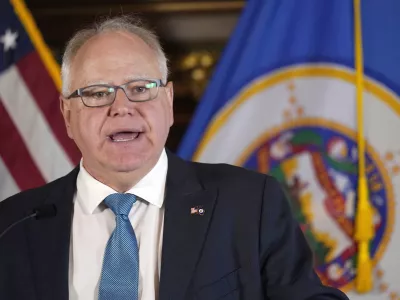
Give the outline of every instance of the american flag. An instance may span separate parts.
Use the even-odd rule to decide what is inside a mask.
[[[28,10],[21,0],[2,0],[0,4],[0,132],[2,139],[0,146],[0,201],[20,191],[39,186],[62,176],[71,170],[79,161],[80,155],[72,140],[68,138],[59,108],[59,92],[61,85],[59,74],[59,67],[46,46]]]

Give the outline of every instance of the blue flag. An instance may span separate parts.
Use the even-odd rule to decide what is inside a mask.
[[[302,0],[248,0],[234,32],[223,54],[178,152],[181,157],[197,161],[230,163],[273,175],[281,181],[287,192],[294,214],[315,254],[316,271],[324,283],[342,289],[353,299],[400,299],[400,286],[397,281],[400,274],[400,261],[397,257],[400,252],[400,226],[395,221],[400,214],[400,207],[396,205],[400,196],[400,139],[397,132],[400,127],[400,67],[400,40],[397,31],[400,26],[400,2],[395,0],[380,1],[363,0],[361,9],[364,68],[363,116],[366,145],[365,158],[370,200],[372,205],[375,233],[370,249],[374,270],[374,288],[369,294],[359,295],[354,292],[356,248],[354,237],[354,217],[356,212],[358,171],[357,122],[356,90],[354,13],[356,8],[351,1],[326,0],[322,1]]]

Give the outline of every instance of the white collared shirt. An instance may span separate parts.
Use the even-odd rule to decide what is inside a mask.
[[[74,200],[74,211],[72,223],[72,228],[69,271],[70,275],[69,284],[70,300],[97,300],[102,265],[106,244],[116,226],[114,213],[102,203],[105,198],[116,191],[96,180],[84,168],[81,161],[79,174],[77,178],[77,190]],[[131,193],[141,198],[134,204],[129,214],[129,218],[137,238],[139,249],[139,300],[153,300],[158,299],[158,293],[160,273],[164,214],[164,194],[168,164],[168,159],[164,149],[158,161],[150,172],[126,193]]]

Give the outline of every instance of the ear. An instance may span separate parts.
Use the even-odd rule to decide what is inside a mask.
[[[173,91],[173,84],[170,80],[170,82],[168,82],[165,88],[167,99],[169,106],[170,120],[170,126],[172,126],[174,122],[173,105],[174,92]]]
[[[71,100],[70,102],[67,98],[66,100],[61,94],[59,98],[60,102],[60,109],[63,116],[67,132],[68,136],[72,139],[73,139],[73,136],[71,128]]]

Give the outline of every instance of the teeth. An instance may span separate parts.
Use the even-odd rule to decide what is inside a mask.
[[[124,142],[131,141],[138,137],[139,133],[137,132],[120,132],[122,133],[117,133],[110,136],[110,139],[115,142]]]

